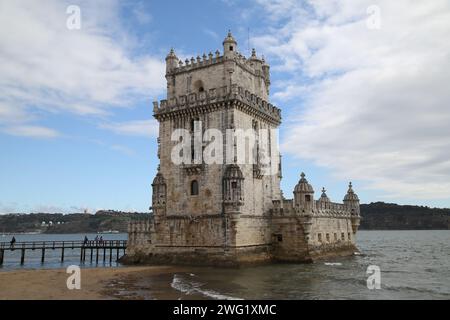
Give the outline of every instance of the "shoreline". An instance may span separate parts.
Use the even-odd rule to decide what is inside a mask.
[[[155,299],[146,295],[127,294],[128,289],[133,287],[137,279],[147,276],[162,276],[181,271],[182,267],[158,266],[132,266],[128,267],[98,268],[81,268],[81,290],[69,290],[66,283],[71,274],[66,273],[66,269],[15,270],[0,272],[0,300],[99,300],[144,299]],[[173,298],[171,294],[167,294],[166,299]]]

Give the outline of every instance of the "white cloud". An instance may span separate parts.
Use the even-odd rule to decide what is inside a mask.
[[[147,55],[143,56],[134,56],[130,44],[134,41],[121,28],[117,1],[101,1],[97,2],[85,1],[78,2],[82,19],[81,30],[68,30],[66,24],[68,2],[51,0],[43,1],[0,1],[0,40],[2,44],[0,48],[0,114],[2,118],[1,124],[5,122],[26,122],[32,120],[27,118],[36,112],[69,113],[85,116],[95,116],[108,114],[110,109],[130,106],[137,99],[148,98],[162,92],[165,86],[164,79],[164,64],[160,57]],[[5,106],[14,106],[14,111]],[[2,117],[6,113],[8,118]],[[139,15],[143,17],[144,11]]]
[[[283,85],[275,88],[274,98],[279,105],[289,102],[295,106],[289,113],[284,143],[284,151],[332,169],[338,177],[364,180],[368,182],[368,187],[384,191],[387,197],[409,199],[450,199],[450,96],[450,44],[448,37],[450,26],[450,3],[446,1],[334,1],[288,2],[273,2],[258,0],[257,2],[273,14],[274,23],[264,35],[253,40],[278,62],[272,69],[289,73],[289,79]],[[375,3],[381,10],[381,30],[371,30],[366,27],[366,8]]]
[[[3,131],[11,135],[17,136],[37,138],[55,138],[59,136],[60,135],[58,131],[48,128],[40,126],[24,125],[18,125],[20,126],[16,126],[8,127],[4,128]]]
[[[100,126],[101,128],[113,131],[114,133],[124,135],[139,136],[150,137],[154,137],[158,135],[158,130],[159,126],[157,121],[153,119],[148,120],[138,120],[121,122],[117,122],[105,123]]]
[[[119,152],[128,156],[132,156],[136,155],[135,151],[132,149],[128,147],[121,145],[112,145],[111,148],[113,150]]]
[[[134,7],[132,11],[138,22],[143,25],[149,24],[153,19],[152,15],[146,11],[146,10],[145,6],[143,2],[138,2],[140,3],[134,4]]]

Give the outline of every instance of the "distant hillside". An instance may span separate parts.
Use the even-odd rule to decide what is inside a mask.
[[[129,220],[133,218],[144,218],[149,216],[145,213],[127,213],[115,211],[98,211],[95,215],[91,214],[83,214],[79,213],[71,214],[50,214],[46,213],[24,214],[14,214],[0,215],[0,233],[17,233],[38,232],[51,234],[74,233],[93,233],[111,231],[127,232],[127,225]]]
[[[127,224],[129,220],[139,218],[143,219],[149,217],[149,213],[130,213],[115,211],[98,211],[95,215],[91,214],[76,213],[72,214],[49,214],[45,213],[27,214],[16,214],[0,215],[0,233],[19,233],[38,232],[51,234],[74,233],[93,233],[111,231],[127,232]],[[420,206],[401,205],[379,202],[362,205],[361,208],[362,222],[361,220],[360,230],[409,230],[450,229],[450,209],[439,209]]]
[[[431,208],[424,206],[400,205],[390,203],[376,202],[377,203],[363,204],[361,206],[361,213],[362,219],[360,227],[360,230],[421,230],[442,229],[446,230],[450,229],[450,209],[445,209]]]

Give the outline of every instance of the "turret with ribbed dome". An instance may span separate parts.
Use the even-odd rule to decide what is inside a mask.
[[[176,68],[177,68],[178,64],[178,57],[177,57],[173,48],[172,47],[169,53],[166,57],[166,73],[169,73]]]
[[[301,174],[301,178],[298,183],[295,187],[294,192],[294,202],[296,207],[301,210],[310,210],[314,208],[314,191],[312,186],[310,185],[305,177],[305,173],[303,171]]]
[[[351,213],[352,227],[354,235],[357,231],[360,223],[360,206],[359,199],[357,195],[353,190],[352,181],[351,183],[350,181],[349,186],[347,193],[344,198],[344,204],[350,212]]]
[[[319,199],[320,202],[326,203],[330,202],[330,200],[326,193],[326,190],[323,186],[322,191],[322,193],[320,198]]]
[[[163,175],[160,170],[160,166],[158,166],[158,171],[153,181],[152,186],[153,191],[152,196],[152,204],[155,215],[163,214],[164,213],[164,209],[166,205],[166,181]]]
[[[344,198],[344,202],[347,201],[358,201],[359,203],[359,199],[357,195],[353,190],[352,185],[352,181],[351,183],[350,181],[349,186],[347,193]]]
[[[231,32],[231,30],[230,29],[226,37],[223,42],[224,52],[224,57],[232,58],[235,54],[237,51],[237,42],[233,36]]]

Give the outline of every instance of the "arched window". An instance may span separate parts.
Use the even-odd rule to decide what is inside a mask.
[[[191,195],[198,195],[199,191],[199,188],[197,180],[193,180],[191,183]]]
[[[198,80],[194,82],[193,86],[194,92],[200,93],[198,92],[204,92],[205,90],[205,88],[202,80]]]

